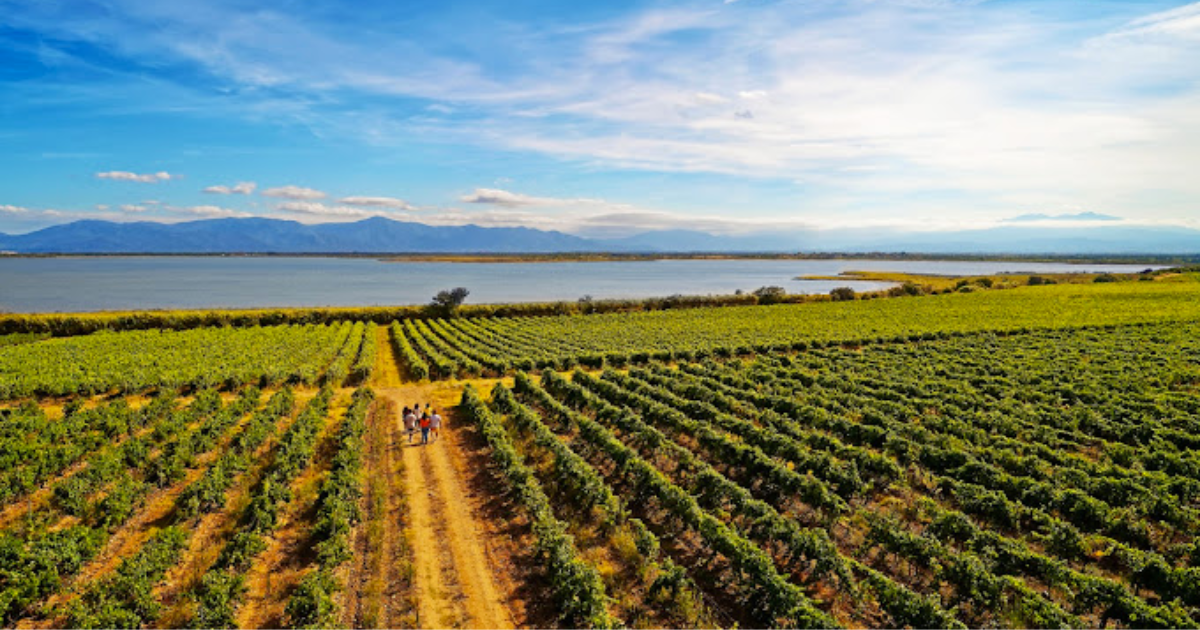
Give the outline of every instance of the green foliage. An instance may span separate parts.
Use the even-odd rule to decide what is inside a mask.
[[[988,330],[1008,334],[1037,329],[1058,329],[1133,323],[1193,321],[1200,316],[1200,305],[1194,283],[1155,283],[1075,284],[931,296],[918,300],[850,300],[809,304],[778,304],[768,308],[758,306],[561,316],[468,319],[458,318],[438,323],[441,335],[424,326],[421,332],[410,321],[401,325],[412,347],[412,358],[401,352],[407,365],[428,364],[428,377],[444,378],[487,371],[545,369],[566,370],[580,364],[592,367],[617,366],[692,357],[744,355],[787,348],[799,349],[830,344],[872,344],[923,339],[930,340]],[[923,286],[895,287],[902,295],[926,293]]]
[[[323,569],[333,569],[350,558],[350,530],[358,520],[358,500],[361,495],[360,478],[364,435],[366,430],[368,410],[374,398],[374,392],[367,387],[355,391],[352,402],[343,419],[337,438],[338,448],[329,473],[321,487],[317,502],[317,514],[311,537],[316,548],[318,565]]]
[[[26,540],[7,532],[0,532],[0,622],[7,626],[32,604],[60,588],[63,579],[78,572],[83,565],[100,551],[106,538],[104,531],[83,525],[78,525],[48,533],[40,533]]]
[[[350,372],[351,381],[358,384],[365,383],[373,371],[377,353],[377,331],[378,327],[373,321],[366,325],[362,338],[362,342]]]
[[[264,472],[263,479],[253,488],[250,503],[242,515],[241,529],[223,546],[214,563],[191,595],[197,602],[197,610],[190,623],[191,627],[224,626],[216,620],[232,619],[246,591],[239,577],[267,547],[266,536],[277,526],[281,510],[291,498],[290,483],[309,463],[315,451],[318,437],[325,423],[333,393],[332,388],[324,387],[310,401],[280,438],[272,462]],[[294,404],[294,394],[286,388],[276,393],[261,410],[256,413],[222,458],[229,458],[225,471],[242,471],[252,455],[274,432],[279,419],[290,412]],[[207,503],[202,500],[211,489],[202,479],[195,484],[194,500],[180,499],[181,510],[197,502],[203,512]],[[225,473],[212,473],[224,483]]]
[[[0,347],[0,399],[37,395],[101,394],[111,391],[135,392],[154,387],[173,389],[188,386],[200,388],[258,383],[315,382],[343,345],[340,341],[351,331],[351,323],[328,326],[284,326],[240,329],[206,328],[177,332],[154,330],[96,334],[78,337],[49,339],[38,343]],[[354,360],[355,345],[347,362]]]
[[[307,573],[296,587],[286,606],[285,613],[288,620],[287,626],[291,628],[338,628],[337,610],[334,597],[341,588],[332,574],[323,568]]]
[[[196,611],[191,622],[192,628],[232,628],[237,626],[235,616],[237,603],[245,596],[247,589],[244,574],[225,569],[209,571],[202,578],[200,584],[193,594],[196,604]]]
[[[563,397],[572,405],[593,407],[604,421],[618,424],[627,423],[621,428],[641,433],[646,444],[652,447],[669,447],[671,442],[651,429],[637,428],[640,421],[629,413],[605,403],[585,389],[551,372],[543,374],[543,385],[548,389],[534,388],[529,380],[522,381],[523,392],[539,399],[539,404],[554,409],[580,430],[580,434],[615,461],[620,462],[630,484],[648,497],[652,496],[703,539],[706,546],[728,557],[738,571],[748,576],[738,584],[747,597],[747,604],[764,625],[784,625],[790,627],[830,627],[836,625],[832,619],[815,607],[802,591],[785,580],[777,571],[768,556],[756,545],[701,508],[695,497],[675,484],[660,471],[615,437],[609,429],[581,414],[572,412],[550,397],[550,392]],[[735,493],[747,491],[731,483],[722,483],[721,475],[711,472],[704,478],[707,485]],[[763,516],[770,518],[771,509],[763,504],[750,501],[750,505],[760,506]],[[671,455],[684,456],[685,449],[673,449]],[[797,532],[797,541],[806,541],[802,532]],[[575,379],[586,379],[585,375],[576,371]],[[810,548],[815,559],[819,544]],[[818,538],[808,539],[816,544]]]
[[[478,396],[474,388],[469,385],[464,390],[461,405],[470,419],[478,424],[492,451],[492,456],[511,492],[515,494],[530,516],[536,540],[535,552],[546,567],[563,620],[570,626],[593,628],[615,627],[619,623],[606,612],[607,597],[600,576],[595,567],[578,558],[573,540],[565,531],[565,526],[555,518],[549,501],[536,478],[515,449],[504,428]]]
[[[178,528],[170,527],[154,534],[138,553],[122,561],[112,575],[92,584],[67,609],[68,624],[75,628],[140,628],[158,617],[160,606],[152,592],[155,585],[178,559],[186,544],[187,532]]]
[[[395,355],[405,367],[412,378],[419,381],[429,378],[429,368],[427,364],[416,351],[414,351],[406,336],[405,331],[398,322],[393,321],[389,326],[389,335]]]
[[[351,366],[359,353],[359,349],[363,343],[363,338],[366,327],[363,322],[355,322],[349,329],[338,345],[340,349],[336,357],[326,370],[321,379],[322,383],[327,385],[338,386],[342,385],[350,375]]]

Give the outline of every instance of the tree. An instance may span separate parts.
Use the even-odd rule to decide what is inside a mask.
[[[452,316],[458,308],[462,305],[469,294],[469,290],[463,287],[458,287],[451,290],[443,290],[439,292],[434,296],[429,305],[429,309],[438,315],[446,317]]]

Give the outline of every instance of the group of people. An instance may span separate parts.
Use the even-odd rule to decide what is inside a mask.
[[[402,416],[409,443],[411,444],[419,427],[421,435],[421,444],[428,444],[431,440],[436,441],[439,436],[442,421],[442,417],[426,403],[423,411],[419,403],[412,408],[404,407]]]

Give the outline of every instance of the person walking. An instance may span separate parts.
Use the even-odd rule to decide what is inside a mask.
[[[406,407],[404,410],[403,420],[409,443],[411,444],[415,435],[417,424],[417,418],[415,412],[416,406],[413,410]]]
[[[422,439],[421,444],[428,444],[429,440],[429,434],[430,430],[431,418],[428,413],[423,413],[420,420],[420,424]]]
[[[433,441],[437,441],[440,434],[440,429],[443,419],[434,409],[430,418],[430,428],[432,435]]]

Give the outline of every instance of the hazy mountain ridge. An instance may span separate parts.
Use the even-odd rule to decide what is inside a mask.
[[[262,218],[214,219],[172,224],[151,222],[121,223],[87,220],[56,226],[21,235],[0,234],[0,250],[22,253],[107,254],[134,253],[186,254],[249,253],[311,254],[320,253],[511,253],[614,252],[882,252],[1032,254],[1146,253],[1169,254],[1200,252],[1200,231],[1174,227],[1121,226],[1069,227],[1012,226],[949,232],[905,232],[874,229],[780,232],[727,236],[689,230],[652,231],[616,239],[597,239],[523,227],[435,226],[376,217],[351,223],[304,224],[292,221]]]
[[[538,251],[594,251],[598,247],[590,241],[562,233],[522,228],[485,228],[473,225],[444,227],[374,218],[352,223],[332,223],[312,225],[277,219],[247,218],[243,219],[217,219],[171,224],[149,222],[117,223],[90,220],[55,226],[23,235],[0,235],[0,249],[22,253],[164,253],[315,253],[416,252],[457,253],[485,251],[507,253]]]

